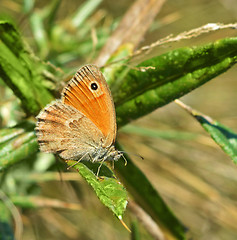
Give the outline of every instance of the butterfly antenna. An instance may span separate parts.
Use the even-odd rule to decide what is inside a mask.
[[[124,162],[125,167],[127,164],[127,160],[122,153],[122,156],[124,160],[125,164]]]
[[[119,153],[125,153],[131,155],[133,155],[142,159],[143,161],[144,159],[144,157],[140,156],[142,155],[131,153],[132,152],[119,151]],[[123,155],[122,154],[122,156],[123,156]]]

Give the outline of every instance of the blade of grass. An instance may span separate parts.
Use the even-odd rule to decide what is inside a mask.
[[[131,6],[126,13],[120,22],[117,28],[109,38],[107,42],[104,46],[98,57],[95,61],[95,65],[96,64],[100,66],[104,65],[114,52],[116,51],[124,44],[130,43],[133,49],[140,43],[144,36],[146,32],[154,20],[154,19],[162,7],[165,0],[154,1],[152,0],[145,1],[141,0],[136,0]]]
[[[45,58],[47,55],[49,51],[48,41],[47,36],[46,30],[44,27],[42,14],[40,14],[40,11],[35,11],[31,14],[30,19],[31,28],[34,36],[34,39],[36,43],[39,50],[40,51],[38,51],[41,58]]]
[[[165,240],[164,234],[163,233],[157,223],[155,223],[153,219],[137,204],[133,201],[130,201],[128,205],[129,210],[136,216],[137,220],[139,220],[144,227],[147,231],[153,238],[154,239],[161,240]]]
[[[53,29],[56,24],[55,23],[55,19],[59,8],[62,1],[63,0],[54,0],[54,2],[53,0],[49,6],[48,4],[48,13],[47,20],[48,18],[48,23],[46,27],[46,30],[48,34],[49,38],[51,38],[51,36]]]
[[[10,240],[14,240],[14,234],[13,229],[11,225],[11,220],[8,208],[6,206],[1,200],[0,202],[0,213],[1,211],[0,218],[0,239],[3,240],[5,239]]]
[[[33,9],[35,2],[34,0],[23,0],[22,7],[23,12],[26,14],[30,14],[30,13]]]
[[[21,217],[18,210],[15,206],[5,194],[4,192],[0,190],[0,200],[1,198],[0,205],[0,239],[21,239],[23,230],[23,226]],[[15,237],[13,231],[11,221],[11,217],[13,217],[15,222]]]
[[[37,142],[36,137],[33,131],[34,127],[34,124],[27,122],[9,129],[4,129],[0,130],[0,140],[1,144],[0,153],[0,172],[4,170],[12,165],[37,152],[38,150],[38,146]]]
[[[25,209],[34,208],[46,207],[57,208],[62,208],[74,210],[81,210],[81,205],[76,203],[70,203],[66,202],[56,199],[43,197],[35,196],[22,196],[17,195],[13,196],[10,196],[11,201],[18,207],[25,208]]]
[[[152,185],[150,182],[142,172],[132,161],[127,154],[123,154],[128,162],[125,168],[123,161],[115,161],[115,169],[118,173],[119,176],[122,180],[126,187],[133,196],[136,202],[137,202],[156,220],[160,222],[178,239],[186,239],[185,235],[186,229],[183,224],[179,221],[163,200],[156,189]],[[121,146],[117,145],[117,149],[121,149]]]
[[[85,2],[78,8],[78,9],[72,18],[71,23],[72,21],[72,24],[75,28],[79,28],[90,15],[92,14],[102,1],[103,0],[90,0]]]
[[[133,220],[131,224],[131,229],[132,233],[131,236],[131,240],[141,240],[140,231],[139,233],[139,228],[137,220]]]
[[[121,128],[120,132],[130,133],[139,135],[147,137],[158,138],[167,139],[190,140],[195,138],[199,135],[193,133],[176,131],[164,131],[153,129],[146,128],[139,126],[137,126],[130,124],[127,125]]]

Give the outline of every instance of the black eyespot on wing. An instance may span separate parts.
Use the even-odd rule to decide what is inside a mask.
[[[97,90],[98,89],[98,85],[95,83],[91,83],[91,89],[93,90]]]

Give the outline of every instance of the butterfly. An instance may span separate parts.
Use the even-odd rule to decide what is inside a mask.
[[[109,160],[118,160],[123,154],[115,149],[114,145],[116,137],[117,131],[115,109],[111,93],[103,75],[97,66],[93,65],[86,65],[79,69],[63,90],[61,95],[61,99],[53,101],[40,112],[36,118],[37,122],[35,130],[40,149],[43,152],[58,154],[63,160],[76,160],[77,162],[84,160],[95,162],[102,162]]]

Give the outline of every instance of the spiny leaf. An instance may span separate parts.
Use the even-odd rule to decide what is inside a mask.
[[[97,170],[100,164],[87,162],[81,163],[81,162],[73,166],[87,182],[90,186],[91,185],[101,202],[113,212],[116,216],[121,220],[126,207],[128,200],[127,192],[123,186],[113,174],[110,169],[109,169],[103,164],[101,168],[99,173],[99,177],[96,176]],[[74,165],[76,161],[69,161],[66,163],[70,166]]]
[[[111,89],[113,94],[116,107],[118,125],[121,126],[133,120],[145,115],[166,104],[182,96],[205,83],[220,74],[226,71],[236,63],[237,59],[237,38],[227,38],[202,46],[190,48],[182,48],[171,51],[143,62],[137,66],[137,69],[142,68],[146,69],[143,72],[135,69],[121,71],[123,76],[115,81]]]
[[[4,81],[14,92],[17,97],[19,97],[22,102],[22,106],[27,114],[32,115],[30,114],[36,115],[39,111],[44,106],[53,99],[52,95],[48,91],[41,83],[42,78],[42,69],[46,68],[41,62],[36,60],[27,50],[22,41],[21,37],[12,24],[5,21],[0,21],[0,67],[1,77]]]

